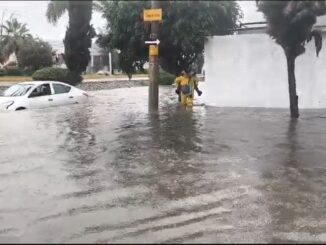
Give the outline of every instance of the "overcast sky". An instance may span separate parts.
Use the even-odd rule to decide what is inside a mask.
[[[58,22],[56,26],[51,25],[53,24],[48,23],[45,16],[47,5],[49,1],[0,1],[0,20],[2,15],[3,11],[5,11],[5,18],[9,16],[12,12],[20,22],[27,23],[29,29],[32,34],[46,40],[61,40],[64,38],[67,24],[68,22],[68,17],[66,13]],[[239,1],[244,13],[244,17],[243,22],[261,21],[263,19],[261,14],[256,12],[255,1]],[[105,25],[105,21],[98,12],[94,12],[92,18],[92,23],[96,30],[104,26]]]

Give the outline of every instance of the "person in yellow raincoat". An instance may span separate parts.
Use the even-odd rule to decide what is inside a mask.
[[[199,80],[197,76],[196,77],[196,72],[192,72],[191,75],[190,80],[191,78],[190,83],[191,84],[193,85],[192,96],[193,99],[194,97],[194,91],[196,91],[199,97],[200,96],[202,95],[202,91],[200,90],[199,90],[198,86]]]
[[[177,95],[178,93],[178,101],[181,102],[181,82],[183,85],[188,78],[187,75],[188,74],[184,71],[182,71],[180,75],[181,76],[176,77],[175,82],[177,89],[175,91]]]
[[[194,91],[195,89],[197,93],[200,97],[202,93],[198,88],[198,77],[197,79],[196,74],[194,71],[190,76],[184,71],[183,71],[180,76],[176,78],[175,83],[176,81],[177,88],[176,92],[179,96],[179,101],[182,105],[190,107],[193,106]]]

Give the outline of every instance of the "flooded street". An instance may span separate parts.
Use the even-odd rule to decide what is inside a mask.
[[[90,104],[30,111],[0,112],[0,242],[79,243],[229,243],[326,242],[326,110],[302,110],[298,123],[290,121],[288,110],[220,108],[198,106],[188,110],[177,107],[173,88],[161,88],[160,113],[149,116],[147,106],[148,87],[133,88],[91,92]]]

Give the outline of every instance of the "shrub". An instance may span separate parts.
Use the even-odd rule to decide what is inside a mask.
[[[33,80],[40,81],[44,80],[43,81],[47,80],[64,82],[71,85],[75,85],[79,84],[82,80],[82,79],[81,75],[72,72],[67,69],[62,68],[48,67],[35,71],[32,76]]]
[[[6,69],[9,68],[7,69],[13,68],[17,68],[17,64],[15,61],[11,61],[3,67]]]
[[[160,71],[159,78],[159,84],[162,85],[172,85],[174,82],[175,76],[169,73],[162,71],[161,73]]]
[[[35,71],[36,70],[25,68],[24,70],[24,74],[27,76],[32,76]]]
[[[143,75],[144,73],[144,75],[148,74],[148,70],[146,69],[142,69],[144,70],[137,70],[136,73],[137,74]]]
[[[5,70],[5,75],[8,76],[22,76],[24,75],[24,71],[22,69],[15,67],[7,67]]]
[[[6,74],[6,73],[5,69],[0,69],[0,76],[5,76]]]
[[[19,49],[17,56],[19,67],[26,70],[33,71],[46,67],[50,67],[52,64],[52,49],[50,45],[48,43],[41,40],[35,39],[26,39]]]

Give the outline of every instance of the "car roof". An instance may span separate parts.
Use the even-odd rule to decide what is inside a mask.
[[[18,83],[19,84],[25,84],[38,85],[46,83],[59,83],[69,86],[71,85],[62,82],[56,81],[50,81],[46,80],[44,81],[29,81]]]

